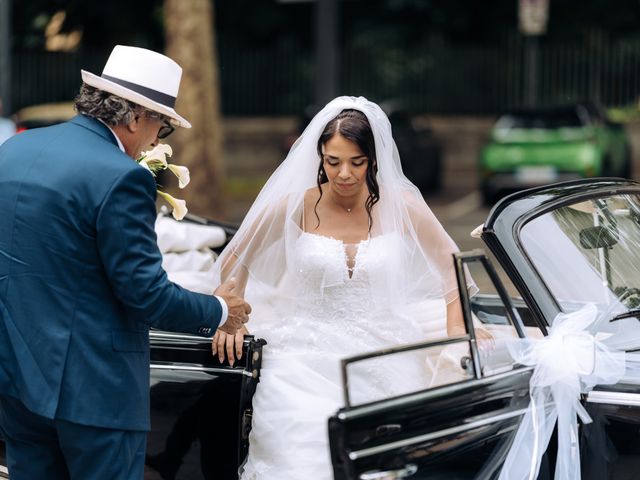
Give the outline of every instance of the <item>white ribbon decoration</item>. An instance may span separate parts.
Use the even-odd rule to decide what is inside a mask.
[[[597,339],[598,326],[607,321],[609,317],[599,316],[595,305],[588,304],[579,310],[568,314],[559,314],[552,323],[548,336],[541,339],[519,339],[507,344],[511,355],[517,363],[535,367],[530,382],[530,405],[519,427],[500,474],[499,480],[534,480],[538,474],[541,461],[557,420],[558,428],[558,451],[554,480],[577,480],[581,479],[580,456],[577,417],[584,423],[591,423],[591,418],[580,402],[580,394],[589,392],[595,385],[614,384],[625,376],[626,361],[624,351],[614,351]]]

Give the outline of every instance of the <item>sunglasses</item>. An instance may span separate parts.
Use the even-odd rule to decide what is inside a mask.
[[[175,129],[175,128],[170,122],[165,120],[159,130],[157,136],[158,139],[163,139],[169,136]]]

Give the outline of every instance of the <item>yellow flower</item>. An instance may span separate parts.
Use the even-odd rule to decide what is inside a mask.
[[[185,200],[175,198],[165,192],[158,190],[158,194],[159,194],[170,204],[173,209],[172,213],[173,217],[177,220],[182,220],[188,211]]]
[[[189,171],[187,167],[170,164],[169,163],[168,168],[175,174],[179,181],[179,188],[185,188],[190,181],[190,175]]]

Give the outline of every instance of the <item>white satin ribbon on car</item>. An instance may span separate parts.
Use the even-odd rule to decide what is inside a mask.
[[[580,402],[581,394],[589,392],[596,385],[614,384],[625,376],[626,364],[625,352],[609,348],[600,339],[598,325],[602,326],[602,321],[610,321],[599,314],[595,305],[588,304],[579,310],[568,314],[559,314],[554,320],[548,336],[541,339],[520,339],[506,343],[513,358],[518,364],[535,366],[530,382],[530,405],[519,427],[500,474],[499,480],[534,480],[538,474],[541,460],[557,421],[558,428],[558,450],[555,475],[555,480],[578,480],[581,476],[577,416],[584,423],[591,423],[591,418]]]

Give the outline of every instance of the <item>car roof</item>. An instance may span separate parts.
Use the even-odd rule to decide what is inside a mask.
[[[519,109],[515,109],[499,116],[494,127],[498,129],[505,128],[544,128],[577,127],[591,124],[594,118],[594,112],[588,105],[580,104],[538,108]]]
[[[525,107],[509,109],[501,112],[500,116],[507,115],[521,115],[525,116],[536,115],[553,115],[564,114],[577,111],[575,109],[583,108],[592,113],[602,113],[603,109],[598,103],[590,100],[584,100],[586,101],[581,101],[536,107]]]
[[[507,116],[523,118],[560,118],[569,115],[576,115],[578,106],[577,104],[572,106],[563,106],[539,108],[518,109],[503,113],[500,117],[507,117]]]

